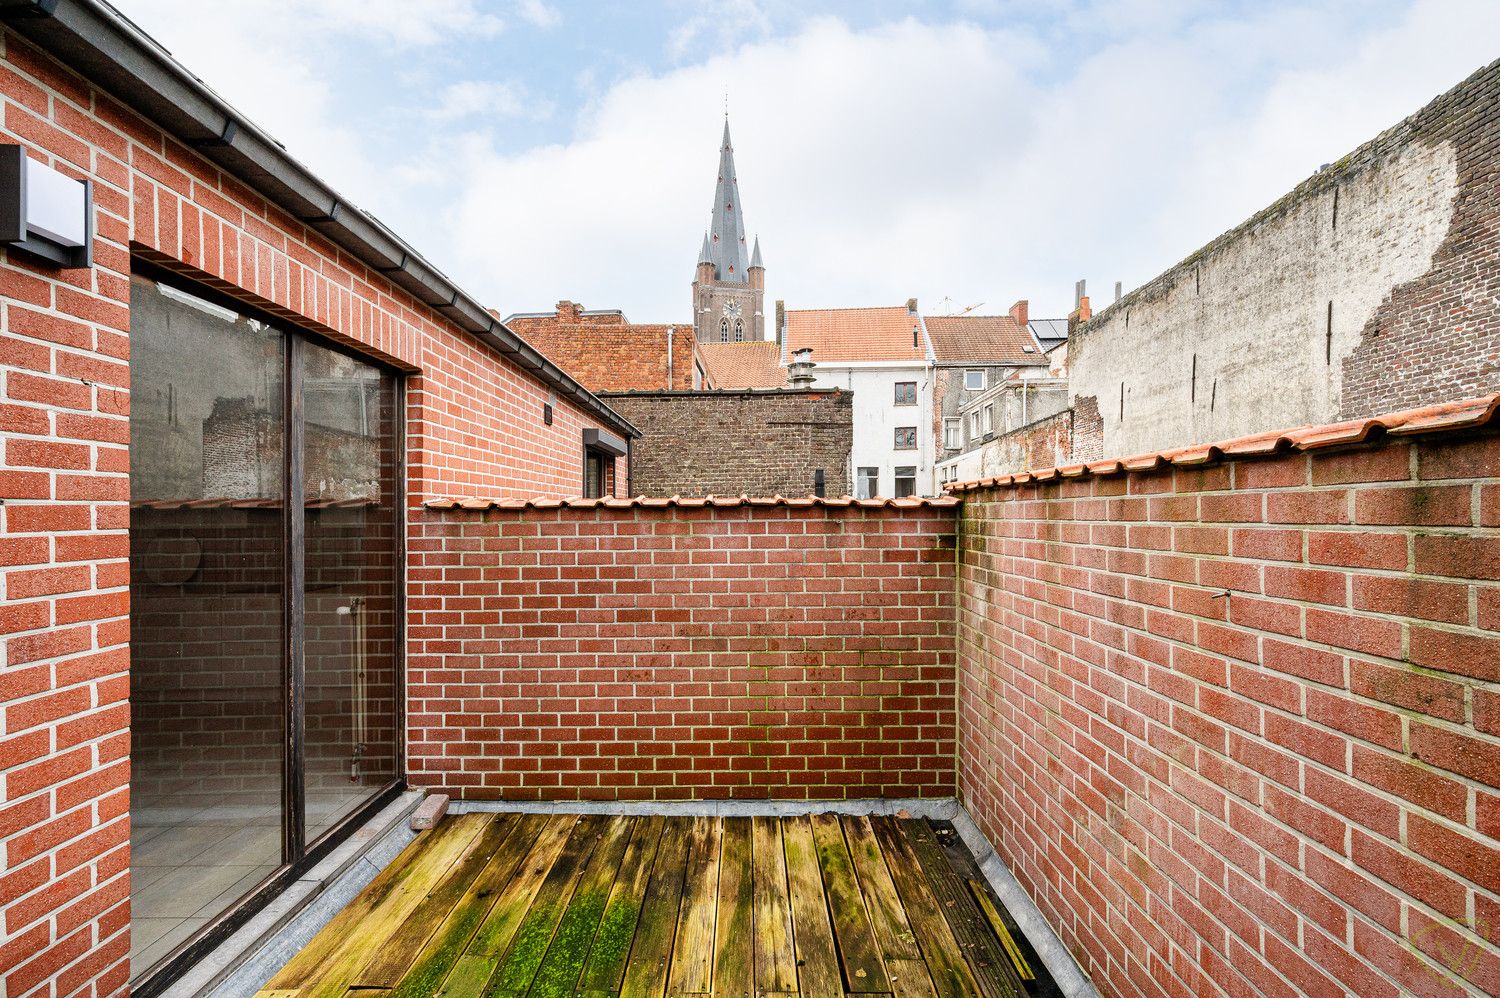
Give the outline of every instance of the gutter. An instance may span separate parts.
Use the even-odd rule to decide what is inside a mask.
[[[368,213],[349,202],[289,155],[280,143],[243,116],[173,58],[169,52],[103,0],[0,0],[0,22],[142,115],[418,299],[608,425],[634,438],[641,432],[513,332],[412,247]]]

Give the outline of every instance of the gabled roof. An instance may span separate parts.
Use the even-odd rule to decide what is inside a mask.
[[[787,385],[786,369],[781,366],[779,345],[770,341],[749,341],[724,343],[702,342],[697,345],[713,387],[717,389],[781,388]]]
[[[927,337],[921,333],[922,320],[905,305],[888,307],[798,310],[785,311],[787,354],[800,349],[813,349],[812,360],[815,364],[869,361],[903,361],[922,362],[927,359]]]
[[[977,315],[929,316],[924,320],[938,363],[951,362],[999,364],[1023,366],[1046,364],[1046,360],[1029,331],[1009,315],[988,316]]]

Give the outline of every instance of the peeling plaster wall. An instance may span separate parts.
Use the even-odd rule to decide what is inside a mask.
[[[1068,348],[1075,407],[1097,406],[1098,423],[1081,419],[1073,459],[1087,460],[1224,439],[1286,426],[1362,416],[1494,390],[1500,382],[1500,75],[1500,62],[1480,71],[1414,115],[1306,181],[1282,199],[1100,314],[1075,334]]]

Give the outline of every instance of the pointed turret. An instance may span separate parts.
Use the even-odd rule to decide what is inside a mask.
[[[725,282],[747,283],[749,266],[742,210],[739,198],[728,119],[726,115],[709,239],[710,260],[715,266],[715,279]]]
[[[711,256],[709,236],[706,230],[697,263],[702,264],[707,263],[712,264],[713,261]]]
[[[760,246],[757,234],[754,245],[751,261],[749,266],[753,268],[765,269],[762,260]]]

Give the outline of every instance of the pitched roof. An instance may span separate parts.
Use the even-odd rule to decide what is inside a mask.
[[[771,341],[748,341],[723,343],[703,342],[698,344],[698,349],[704,361],[712,386],[717,389],[781,388],[787,385],[786,370],[780,364],[779,345]]]
[[[957,315],[953,316],[930,316],[924,319],[937,362],[981,362],[1014,365],[1037,365],[1047,363],[1029,331],[1009,315],[988,316],[980,315]]]
[[[1500,393],[1465,400],[1421,407],[1372,417],[1256,434],[1212,444],[1201,444],[1129,457],[1074,464],[1020,473],[945,484],[945,491],[954,493],[1069,478],[1158,471],[1171,466],[1200,466],[1227,459],[1266,456],[1368,442],[1384,436],[1414,436],[1481,427],[1490,424],[1500,412]]]
[[[927,357],[926,338],[920,334],[921,320],[904,305],[890,307],[794,310],[785,312],[787,351],[811,348],[814,364],[856,361],[924,361]]]

